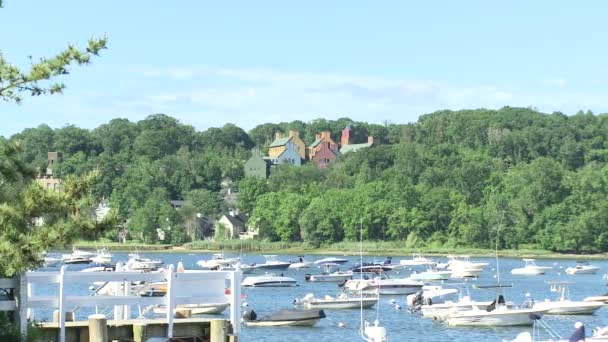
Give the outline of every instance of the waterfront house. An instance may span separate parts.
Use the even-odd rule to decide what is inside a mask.
[[[333,163],[340,154],[338,145],[331,137],[331,131],[324,131],[316,135],[315,141],[310,145],[308,149],[309,153],[309,158],[316,166],[320,168],[324,168]]]
[[[271,169],[272,161],[268,158],[263,157],[261,151],[257,148],[252,149],[252,156],[245,162],[244,167],[244,172],[246,176],[251,176],[258,177],[264,179],[268,178]]]
[[[235,211],[230,211],[228,214],[224,214],[217,222],[224,227],[227,231],[227,238],[233,239],[237,239],[243,233],[247,231],[246,225],[247,223],[247,217],[239,214]]]

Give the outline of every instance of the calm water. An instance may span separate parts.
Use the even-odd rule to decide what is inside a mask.
[[[383,296],[380,301],[378,308],[364,310],[364,317],[372,322],[378,316],[382,326],[386,327],[390,341],[498,341],[504,339],[512,339],[520,332],[532,329],[527,327],[499,328],[450,327],[442,323],[423,318],[418,314],[410,314],[405,303],[405,296]],[[501,279],[502,283],[512,283],[514,287],[506,290],[506,299],[519,304],[525,301],[527,291],[537,301],[556,297],[550,291],[546,281],[576,281],[570,288],[571,299],[580,300],[587,296],[607,293],[605,282],[602,277],[608,270],[608,261],[593,261],[592,264],[602,268],[596,275],[567,275],[562,270],[575,264],[574,260],[537,260],[538,265],[554,267],[554,271],[544,276],[516,276],[509,274],[512,268],[524,266],[520,259],[500,258]],[[240,341],[358,341],[359,310],[326,311],[327,318],[314,327],[283,327],[279,328],[243,327],[240,337]],[[307,270],[285,270],[283,275],[292,277],[298,280],[299,287],[285,288],[263,288],[243,289],[247,297],[245,301],[261,316],[285,308],[291,308],[294,299],[312,293],[319,297],[326,295],[335,295],[340,291],[335,283],[308,283],[304,281],[304,273],[320,273],[320,269],[315,268]],[[542,319],[548,323],[565,338],[573,331],[574,322],[584,321],[589,335],[592,328],[608,325],[608,308],[603,308],[592,316],[546,316]],[[167,265],[182,261],[187,269],[198,269],[196,261],[210,258],[211,254],[161,253],[148,253],[144,256],[163,259]],[[495,260],[491,258],[471,258],[476,261],[483,261],[491,263],[477,280],[469,280],[470,284],[486,284],[495,283]],[[471,296],[476,300],[492,300],[495,293],[484,290],[471,289]],[[261,263],[265,259],[260,255],[242,255],[245,263]],[[68,293],[88,293],[88,285],[71,286]],[[77,319],[84,319],[93,309],[78,310]],[[126,261],[129,257],[124,253],[115,253],[115,261]],[[49,312],[36,312],[36,319],[48,319]],[[282,255],[278,258],[286,261],[298,259],[296,255]],[[342,268],[345,269],[357,262],[358,257],[345,257],[352,260]],[[394,298],[403,309],[398,310],[389,302]],[[36,293],[53,292],[52,288],[38,288]],[[410,271],[404,270],[395,276],[405,277]],[[81,269],[87,266],[73,265],[69,269]],[[324,256],[312,256],[308,260],[313,261]],[[337,326],[339,322],[346,324],[342,329]],[[398,263],[401,257],[394,257],[394,262]],[[239,256],[227,253],[226,257]],[[375,261],[381,261],[384,257],[378,257]],[[367,257],[366,261],[373,261]]]

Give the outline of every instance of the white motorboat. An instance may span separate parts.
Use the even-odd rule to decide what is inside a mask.
[[[478,277],[483,271],[488,264],[484,262],[475,262],[471,261],[469,256],[465,255],[461,256],[453,256],[451,255],[447,257],[449,260],[446,266],[447,269],[452,271],[451,278],[461,278]]]
[[[75,257],[89,258],[89,259],[94,257],[97,253],[93,251],[81,249],[79,249],[75,247],[74,246],[71,255]]]
[[[443,303],[435,303],[425,304],[420,307],[423,317],[439,320],[445,320],[451,314],[456,312],[473,310],[473,308],[477,308],[479,310],[485,310],[494,302],[490,301],[474,301],[468,296],[464,296],[457,301],[446,301]]]
[[[435,281],[446,280],[450,278],[453,272],[449,270],[442,271],[429,267],[426,271],[420,272],[413,272],[409,278],[413,280],[422,281]]]
[[[412,259],[404,259],[400,260],[399,264],[402,266],[432,266],[436,265],[436,262],[423,256],[422,254],[418,253],[414,253]]]
[[[558,296],[557,300],[552,301],[548,299],[542,302],[535,303],[533,307],[536,308],[546,310],[546,314],[551,315],[571,315],[582,314],[591,315],[604,306],[604,303],[600,301],[595,302],[593,301],[571,301],[569,298],[569,292],[568,285],[572,284],[572,282],[550,282],[551,292],[557,292]]]
[[[608,293],[606,293],[606,294],[594,296],[590,296],[583,299],[583,301],[590,302],[603,302],[604,304],[608,304]]]
[[[112,264],[113,258],[113,256],[107,249],[103,248],[105,249],[98,250],[96,255],[90,259],[92,262],[97,264],[104,265],[108,265]]]
[[[176,306],[176,311],[180,309],[186,309],[190,311],[192,315],[207,314],[220,314],[224,312],[230,305],[229,303],[207,303],[203,304],[185,304]],[[164,315],[167,311],[165,306],[155,306],[152,311],[156,314],[160,314]]]
[[[297,281],[290,277],[285,277],[281,275],[269,274],[257,276],[252,276],[246,277],[243,281],[241,285],[245,287],[290,287],[297,286]]]
[[[350,292],[361,294],[398,295],[405,295],[412,294],[422,289],[424,285],[423,283],[409,279],[385,278],[378,277],[373,279],[353,279],[349,280],[344,284],[344,288]]]
[[[419,294],[429,303],[441,303],[445,302],[449,298],[455,297],[453,296],[459,293],[458,289],[452,288],[445,288],[440,285],[424,285],[421,291],[407,296],[406,299],[408,306],[412,306],[415,299]]]
[[[206,269],[215,270],[222,268],[220,267],[232,266],[241,260],[238,258],[226,258],[222,252],[213,254],[211,259],[207,260],[201,260],[197,261],[197,265],[202,268]]]
[[[305,280],[308,282],[342,282],[346,280],[352,279],[353,273],[349,271],[336,271],[331,273],[313,274],[305,274]]]
[[[336,297],[326,295],[324,298],[317,298],[312,294],[306,294],[303,298],[294,300],[294,305],[302,306],[306,309],[351,309],[370,308],[378,302],[378,297],[349,297],[346,293],[342,293]]]
[[[115,271],[115,269],[114,267],[102,266],[97,266],[95,267],[86,268],[79,271],[82,272],[86,272],[84,273],[95,272],[111,272]]]
[[[565,272],[568,274],[574,275],[579,274],[596,274],[600,268],[596,266],[591,265],[586,261],[577,261],[577,263],[575,267],[570,267],[566,268]]]
[[[315,261],[314,264],[316,265],[333,264],[337,264],[341,265],[346,263],[350,260],[344,258],[332,257],[328,257]]]
[[[161,267],[164,262],[158,259],[153,259],[142,257],[138,254],[129,254],[130,259],[128,261],[126,265],[127,269],[137,271],[151,271],[156,270]]]
[[[243,264],[239,266],[242,273],[243,274],[248,274],[252,273],[255,269],[255,268],[251,266],[246,264]],[[222,266],[218,269],[221,271],[234,271],[236,270],[236,266],[235,265],[232,265],[228,266]]]
[[[549,271],[553,269],[552,267],[548,266],[539,266],[535,264],[535,259],[523,259],[525,266],[521,268],[515,268],[511,270],[511,274],[516,275],[542,275]]]
[[[244,325],[253,327],[258,326],[270,327],[283,326],[312,326],[319,322],[321,319],[326,317],[323,310],[282,310],[266,317],[258,318],[256,312],[252,310],[250,311],[246,311],[243,316]]]
[[[304,268],[311,268],[314,264],[311,262],[305,260],[303,256],[299,256],[298,259],[298,261],[296,262],[291,263],[288,268],[298,270]]]
[[[290,263],[288,262],[281,261],[277,259],[277,255],[264,255],[266,262],[261,264],[257,264],[253,265],[256,269],[287,269],[290,265]]]
[[[64,255],[62,260],[64,264],[68,265],[73,264],[87,264],[91,263],[91,259],[86,257],[76,256],[70,254],[68,255]]]
[[[534,320],[543,316],[547,310],[535,308],[514,308],[507,305],[501,292],[502,288],[511,287],[507,285],[492,285],[490,286],[478,286],[478,288],[487,289],[495,289],[497,294],[496,300],[489,305],[485,310],[479,308],[475,306],[470,310],[466,310],[451,312],[447,317],[447,323],[451,326],[509,326],[532,325]]]

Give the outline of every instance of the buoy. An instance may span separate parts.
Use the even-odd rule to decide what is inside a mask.
[[[345,324],[342,322],[338,322],[338,327],[341,328],[345,327]]]
[[[179,273],[184,273],[185,269],[183,264],[182,261],[179,261],[177,267],[176,272]]]
[[[243,302],[242,305],[243,307],[247,307],[248,305],[248,303],[247,302]]]
[[[526,293],[525,294],[526,297],[530,297],[532,295],[528,292]]]
[[[401,307],[399,305],[395,305],[395,309],[397,310],[401,310]]]

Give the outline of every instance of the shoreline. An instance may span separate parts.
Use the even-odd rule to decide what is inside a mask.
[[[314,248],[301,246],[284,248],[248,248],[222,248],[221,243],[216,244],[218,248],[202,248],[183,246],[144,244],[125,244],[101,242],[79,241],[72,246],[79,248],[106,248],[111,251],[124,252],[167,253],[214,253],[223,252],[253,254],[282,254],[323,255],[348,256],[359,255],[359,251],[348,248],[340,250],[333,246]],[[427,256],[440,257],[451,254],[456,255],[468,255],[478,257],[495,257],[495,250],[485,249],[451,248],[423,248],[419,249],[397,248],[388,248],[384,246],[376,250],[367,248],[362,254],[366,256],[376,256],[411,257],[413,253],[420,253]],[[560,253],[542,250],[517,249],[504,249],[497,252],[499,257],[547,259],[579,259],[608,260],[608,253],[577,254],[573,253]],[[69,251],[69,249],[60,248],[56,251]]]

